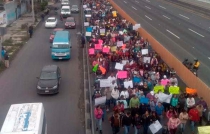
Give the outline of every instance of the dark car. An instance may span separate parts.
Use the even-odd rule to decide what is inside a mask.
[[[65,24],[65,28],[76,28],[76,24],[75,19],[74,17],[68,17],[66,20]]]
[[[38,94],[55,94],[59,92],[59,89],[61,77],[61,73],[60,68],[56,65],[48,65],[43,67],[41,72],[40,77],[36,77],[38,78],[37,91]]]
[[[50,35],[49,42],[52,43],[56,32],[59,31],[63,31],[65,29],[61,28],[55,28],[51,34]]]

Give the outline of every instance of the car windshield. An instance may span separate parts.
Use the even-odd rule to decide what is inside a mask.
[[[72,8],[78,8],[78,6],[76,5],[72,5]]]
[[[74,19],[67,19],[66,22],[74,22]]]
[[[52,47],[54,49],[64,49],[69,48],[69,44],[53,44]]]
[[[68,1],[64,1],[61,3],[68,3]]]
[[[57,75],[56,72],[51,72],[43,71],[41,74],[40,79],[43,80],[52,80],[57,79]]]
[[[69,9],[62,9],[62,12],[69,12]]]
[[[55,19],[47,19],[47,22],[55,22],[57,20]]]

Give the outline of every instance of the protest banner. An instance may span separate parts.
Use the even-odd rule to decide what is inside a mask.
[[[116,63],[115,68],[115,69],[122,70],[123,70],[124,65],[120,63]]]
[[[103,97],[95,98],[95,106],[96,106],[100,105],[105,104],[106,100],[106,96],[101,96]]]
[[[133,26],[133,30],[139,30],[137,29],[141,27],[141,25],[140,24],[136,24]]]
[[[169,93],[172,94],[179,94],[180,92],[179,91],[179,87],[177,86],[170,86],[169,89]]]
[[[148,49],[142,49],[141,51],[142,55],[147,55],[148,53]]]
[[[162,85],[156,85],[154,88],[154,92],[156,93],[160,92],[158,91],[164,92],[164,86]]]
[[[193,95],[197,94],[197,90],[195,89],[186,87],[186,93],[192,95]]]
[[[148,63],[150,63],[151,57],[143,57],[143,61],[145,64],[148,60]]]
[[[89,55],[94,55],[95,53],[95,49],[94,48],[90,48],[89,51]]]
[[[157,119],[156,121],[149,126],[149,128],[153,134],[157,133],[162,127],[162,126]]]
[[[144,104],[148,104],[149,103],[149,99],[145,97],[141,97],[140,99],[140,103]]]
[[[117,46],[112,46],[111,48],[111,52],[116,52],[117,48]]]
[[[85,36],[90,37],[92,33],[90,32],[86,32]]]
[[[131,87],[129,88],[133,88],[133,81],[124,81],[124,87],[126,88]]]
[[[201,127],[198,127],[198,130],[199,134],[210,134],[210,126],[205,126]]]
[[[109,53],[110,52],[110,48],[108,47],[103,47],[103,52],[105,53]]]
[[[89,22],[84,22],[84,26],[89,26]]]
[[[162,102],[170,103],[170,102],[172,95],[168,95],[164,93],[160,92],[157,94],[157,96],[159,101]]]
[[[117,41],[117,46],[119,47],[123,46],[123,41]]]
[[[110,87],[111,82],[109,81],[111,80],[105,79],[100,79],[100,87]]]
[[[100,44],[95,44],[95,49],[97,50],[101,50],[102,49],[102,45]]]
[[[127,71],[118,71],[117,76],[119,78],[127,78]]]

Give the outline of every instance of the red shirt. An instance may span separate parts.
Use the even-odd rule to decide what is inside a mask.
[[[189,119],[192,121],[199,121],[200,119],[199,113],[198,110],[193,108],[193,109],[190,110],[188,114],[190,115],[188,116],[192,118]]]

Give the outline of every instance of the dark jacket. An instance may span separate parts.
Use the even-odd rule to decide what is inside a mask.
[[[4,58],[4,60],[9,60],[9,57],[7,53],[5,53]]]
[[[122,126],[130,126],[132,123],[132,117],[130,115],[129,117],[125,115],[125,116],[122,117]]]
[[[145,115],[141,116],[143,117],[143,121],[144,125],[149,126],[153,121],[151,116],[146,117]]]
[[[112,115],[109,120],[111,122],[111,126],[114,127],[121,127],[122,125],[122,116],[118,115],[117,119],[116,117],[113,116],[115,115]],[[116,122],[118,120],[119,123],[117,124],[115,124],[115,120]]]
[[[142,117],[138,116],[139,117],[134,117],[133,123],[135,126],[139,126],[143,125],[144,120],[143,119]]]

